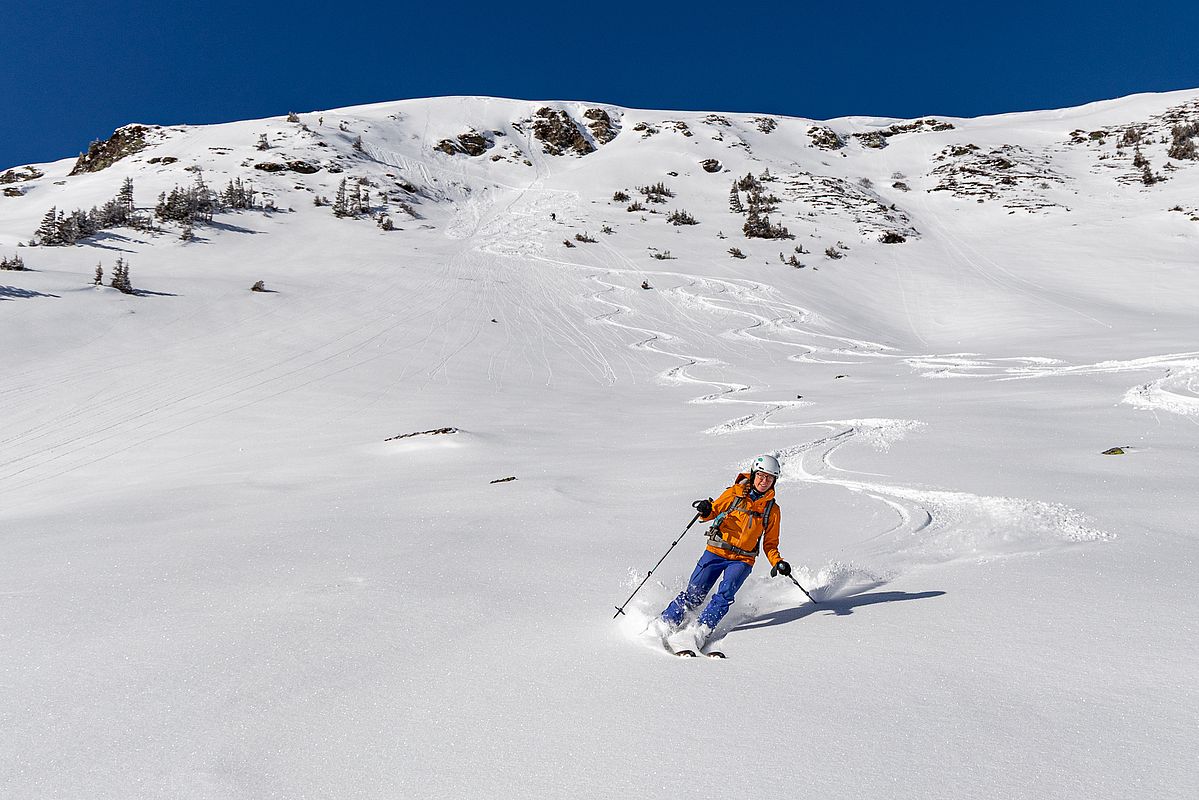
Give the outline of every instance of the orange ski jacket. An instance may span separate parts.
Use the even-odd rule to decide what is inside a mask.
[[[708,551],[728,559],[754,564],[756,556],[734,552],[721,547],[722,542],[747,552],[756,552],[760,541],[762,550],[773,567],[782,559],[778,549],[781,513],[777,503],[773,503],[775,495],[773,487],[755,501],[749,498],[749,473],[740,473],[733,485],[728,488],[714,501],[711,515],[701,518],[704,522],[714,519],[723,513],[728,512],[719,524],[719,540],[709,537]],[[770,519],[766,520],[762,518],[768,506]]]

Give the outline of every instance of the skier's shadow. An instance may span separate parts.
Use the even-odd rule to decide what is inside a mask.
[[[744,621],[732,628],[730,632],[762,628],[794,622],[814,613],[829,611],[836,615],[850,615],[859,607],[877,604],[930,598],[945,595],[944,591],[932,591],[916,593],[897,591],[885,592],[873,592],[823,599],[816,604],[809,602],[797,607],[782,610],[761,615]]]

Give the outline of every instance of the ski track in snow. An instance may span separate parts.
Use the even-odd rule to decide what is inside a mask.
[[[1130,388],[1123,397],[1123,402],[1138,408],[1187,416],[1199,416],[1199,353],[1152,356],[1122,361],[1107,361],[1089,365],[1070,366],[1057,359],[1033,356],[1015,358],[981,359],[974,353],[911,357],[905,361],[928,378],[947,378],[989,376],[1004,379],[1035,378],[1166,369],[1165,377]],[[923,193],[913,193],[908,201],[924,227],[936,234],[931,240],[984,281],[1000,289],[1081,317],[1102,328],[1111,329],[1109,323],[1078,310],[1060,293],[1043,284],[1018,275],[984,253],[966,238],[951,231],[930,206],[930,200]]]
[[[1055,359],[1039,357],[1027,357],[1003,359],[984,359],[970,353],[912,357],[904,360],[916,371],[926,377],[939,379],[984,377],[996,380],[1019,380],[1163,370],[1164,376],[1129,389],[1122,398],[1123,402],[1143,410],[1162,411],[1184,416],[1199,416],[1199,351],[1122,360],[1112,360],[1080,365],[1070,365]]]
[[[1009,497],[982,496],[971,493],[888,484],[849,477],[832,462],[836,451],[856,438],[883,450],[923,424],[909,420],[865,419],[811,423],[829,432],[824,437],[781,451],[785,476],[806,482],[830,484],[861,493],[888,505],[895,513],[893,526],[875,533],[868,541],[869,551],[893,564],[915,566],[967,558],[984,560],[998,556],[1037,552],[1059,544],[1100,541],[1113,537],[1090,526],[1083,514],[1060,504]]]
[[[580,202],[576,192],[544,188],[545,164],[538,158],[535,175],[525,187],[495,186],[457,198],[455,214],[444,230],[447,237],[464,243],[445,275],[482,282],[498,295],[518,291],[496,276],[495,262],[510,259],[538,262],[582,272],[598,289],[580,300],[608,306],[580,323],[580,307],[557,308],[547,287],[538,313],[523,319],[534,330],[529,347],[519,348],[531,373],[554,378],[545,349],[554,342],[599,383],[614,384],[620,367],[635,375],[635,363],[616,364],[592,324],[633,335],[629,350],[676,359],[679,363],[656,374],[662,385],[692,385],[706,389],[689,403],[734,405],[743,412],[704,431],[716,437],[754,430],[825,429],[829,434],[780,450],[789,477],[808,482],[834,484],[877,500],[894,511],[895,526],[870,536],[875,556],[888,561],[940,561],[1038,548],[1037,542],[1098,540],[1106,537],[1088,527],[1074,511],[1047,503],[861,481],[832,463],[835,450],[856,439],[876,444],[920,427],[920,422],[893,420],[812,423],[787,420],[787,412],[812,405],[800,399],[758,399],[753,395],[769,387],[719,379],[740,347],[748,343],[781,351],[789,361],[841,365],[881,359],[902,360],[929,377],[986,376],[1015,379],[1167,368],[1167,376],[1129,390],[1124,401],[1139,407],[1199,415],[1199,352],[1074,367],[1044,358],[982,360],[969,354],[907,357],[884,345],[814,330],[812,311],[784,300],[776,288],[758,281],[705,277],[672,271],[643,269],[607,243],[578,248],[579,262],[545,256],[545,240],[551,235],[550,214],[574,215]],[[480,337],[486,315],[479,292],[469,313],[450,307],[448,298],[420,309],[408,308],[412,275],[403,275],[384,288],[382,308],[401,309],[383,318],[373,317],[310,350],[300,350],[267,364],[252,364],[214,380],[210,375],[181,374],[170,378],[170,391],[115,383],[29,427],[12,426],[1,439],[0,479],[11,489],[23,488],[385,356],[407,351],[410,366],[424,353],[430,334],[450,320],[473,320],[455,338],[441,342],[425,377],[446,380],[456,357]],[[632,278],[661,284],[651,297],[668,305],[659,327],[637,324],[647,311],[619,301]],[[10,398],[50,392],[72,376],[39,374],[0,392]],[[423,317],[429,320],[427,337],[398,346],[379,346],[399,324]],[[367,156],[420,177],[427,185],[437,178],[420,163],[375,149]],[[734,323],[716,338],[700,320],[715,315]],[[494,362],[488,376],[499,383],[512,365]],[[268,313],[255,324],[265,333],[271,326]],[[693,352],[696,342],[703,342],[704,354]],[[447,276],[427,276],[430,285]],[[195,345],[191,339],[172,346]]]
[[[816,316],[809,310],[783,300],[776,288],[756,281],[715,278],[639,267],[607,243],[579,248],[578,257],[589,263],[547,257],[543,241],[551,232],[545,222],[553,212],[565,217],[577,208],[578,196],[572,192],[545,189],[538,178],[498,211],[491,192],[470,198],[450,228],[454,237],[473,238],[480,252],[503,258],[532,260],[586,272],[586,278],[600,287],[588,298],[609,307],[591,320],[633,335],[628,349],[665,356],[682,362],[657,373],[659,384],[706,387],[690,404],[732,404],[747,411],[704,431],[718,437],[752,430],[822,430],[825,434],[778,451],[787,478],[809,483],[834,485],[871,498],[891,510],[891,526],[868,533],[856,546],[869,561],[884,568],[834,562],[816,570],[800,567],[797,573],[819,601],[881,585],[899,572],[919,566],[967,559],[982,561],[1005,556],[1034,553],[1069,544],[1107,540],[1111,536],[1091,526],[1080,512],[1057,503],[883,483],[838,467],[833,461],[837,450],[855,441],[883,449],[924,425],[920,421],[885,419],[807,422],[782,420],[785,411],[811,406],[809,401],[756,399],[754,393],[769,388],[719,379],[718,372],[732,364],[716,355],[693,353],[695,341],[735,355],[735,345],[749,343],[787,351],[786,360],[822,364],[851,364],[880,359],[902,360],[926,375],[953,368],[971,371],[1001,370],[1022,377],[1082,370],[1037,357],[986,362],[972,360],[965,355],[905,357],[886,345],[815,331],[809,325]],[[639,323],[645,312],[619,300],[632,279],[653,281],[657,298],[670,305],[669,323],[714,315],[738,321],[715,338],[697,323],[676,331]],[[572,334],[583,358],[594,362],[599,380],[615,381],[615,372],[597,344],[575,328]],[[1143,394],[1158,403],[1163,391],[1175,398],[1194,399],[1194,380],[1146,390]],[[732,625],[756,608],[751,589],[748,602],[729,620]],[[648,619],[633,618],[627,629],[637,634]],[[659,582],[663,595],[673,590]]]
[[[1034,550],[1055,542],[1099,540],[1106,536],[1088,527],[1077,512],[1049,503],[883,484],[860,479],[833,464],[834,452],[855,439],[878,445],[921,426],[915,421],[788,422],[785,412],[812,405],[799,399],[756,399],[753,395],[767,387],[718,379],[718,373],[732,364],[713,352],[735,356],[737,345],[752,344],[786,351],[785,360],[826,364],[850,364],[904,356],[883,345],[812,330],[813,312],[784,300],[775,288],[757,281],[714,278],[639,267],[605,242],[577,253],[591,264],[544,256],[550,212],[568,215],[579,205],[577,193],[543,188],[543,164],[524,188],[500,186],[461,198],[445,235],[465,243],[450,272],[460,279],[489,281],[494,292],[514,291],[493,276],[496,257],[542,262],[579,271],[600,288],[583,299],[609,306],[588,321],[633,335],[629,349],[680,361],[657,374],[659,384],[705,387],[691,404],[732,404],[745,411],[705,431],[716,437],[754,430],[824,429],[828,434],[778,451],[789,477],[808,482],[832,484],[876,499],[894,511],[894,526],[870,535],[871,556],[891,564],[914,564]],[[5,450],[0,479],[15,490],[67,472],[394,352],[396,347],[373,353],[370,347],[397,326],[403,313],[383,319],[371,318],[311,351],[302,350],[268,364],[253,364],[213,382],[208,375],[174,375],[166,394],[149,386],[112,385],[66,410],[25,429],[14,425],[0,441]],[[1131,389],[1124,400],[1139,407],[1199,415],[1199,353],[1074,366],[1043,358],[984,360],[965,354],[904,358],[913,369],[931,377],[986,376],[1015,379],[1167,368],[1167,376]],[[557,342],[598,382],[613,384],[618,372],[601,341],[579,322],[575,307],[530,318],[542,356],[527,355],[528,367],[552,380],[546,342]],[[475,321],[452,342],[443,342],[426,376],[445,379],[455,357],[480,336],[485,309],[452,310],[447,301],[407,313],[406,323],[425,315],[431,332],[450,314]],[[670,306],[662,321],[677,328],[680,320],[697,320],[680,331],[634,323],[646,313],[618,300],[632,277],[661,284],[654,297]],[[55,383],[42,374],[40,381],[19,381],[4,390],[9,397],[54,390]],[[697,319],[714,315],[738,321],[714,338]],[[399,281],[385,288],[393,308],[405,308],[406,287]],[[418,165],[379,151],[370,157],[408,171]],[[406,342],[412,364],[427,342]],[[700,340],[711,350],[706,355],[691,351]],[[494,379],[501,380],[507,365],[495,365]],[[267,315],[257,325],[265,330],[271,322]]]

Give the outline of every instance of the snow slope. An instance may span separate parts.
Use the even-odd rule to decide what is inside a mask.
[[[925,123],[862,117],[826,121],[477,98],[421,99],[206,127],[150,127],[147,148],[97,172],[68,177],[73,159],[43,165],[0,203],[0,255],[21,255],[31,272],[0,272],[0,566],[1,796],[61,798],[668,797],[733,793],[756,797],[1189,798],[1199,794],[1194,482],[1199,449],[1199,163],[1165,159],[1171,121],[1199,118],[1199,91],[1131,97],[1074,109]],[[759,564],[718,633],[728,661],[670,659],[639,633],[683,585],[701,548],[702,532],[690,531],[617,622],[610,616],[690,520],[692,499],[716,494],[760,451],[781,456],[782,551],[819,606]],[[213,188],[248,179],[279,208],[219,214],[185,243],[174,225],[155,233],[113,228],[74,247],[24,247],[47,210],[99,206],[132,176],[139,208],[198,174]],[[733,179],[769,170],[787,240],[746,239],[728,200]],[[365,178],[396,231],[313,204],[346,178]],[[590,152],[555,155],[537,133],[539,108],[563,112]],[[98,260],[108,275],[118,255],[131,262],[135,296],[90,284]],[[611,198],[660,180],[675,197],[636,213]],[[1161,183],[1145,186],[1121,137],[1132,127]],[[490,146],[476,156],[436,148],[474,130]],[[255,170],[255,162],[318,164],[315,174]],[[811,131],[824,125],[846,145],[824,150]],[[615,138],[596,133],[588,109],[607,113]],[[674,209],[690,211],[699,225],[668,225]],[[853,134],[889,132],[882,149]]]

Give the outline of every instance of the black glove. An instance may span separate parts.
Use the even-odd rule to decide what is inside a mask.
[[[696,509],[700,516],[705,518],[710,516],[712,513],[712,498],[695,500],[692,505]]]
[[[771,569],[771,578],[779,574],[785,576],[789,576],[791,572],[791,568],[788,562],[781,560]]]

